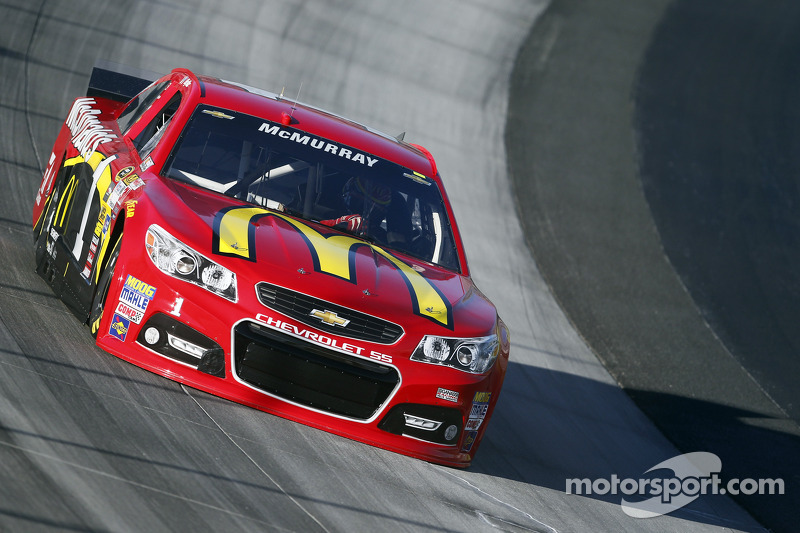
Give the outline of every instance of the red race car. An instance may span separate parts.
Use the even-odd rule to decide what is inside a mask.
[[[436,463],[464,467],[472,462],[500,392],[509,356],[508,332],[493,306],[471,281],[460,236],[435,163],[428,151],[333,114],[251,87],[178,69],[156,81],[107,65],[94,69],[87,97],[75,100],[52,150],[33,210],[36,270],[77,317],[89,326],[99,347],[140,367],[213,394],[352,439]]]

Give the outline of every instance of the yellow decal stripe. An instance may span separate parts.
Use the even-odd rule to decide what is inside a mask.
[[[303,235],[304,239],[308,245],[313,257],[316,270],[356,283],[354,266],[350,263],[355,260],[355,248],[362,246],[369,246],[368,244],[349,236],[336,234],[327,236],[323,235],[307,225],[282,215],[275,214],[273,215],[287,222]]]
[[[97,183],[97,189],[101,204],[100,215],[104,220],[104,214],[110,214],[112,210],[110,206],[103,200],[105,198],[107,190],[113,185],[112,176],[111,165],[107,165],[104,169]],[[99,248],[95,260],[96,264],[102,265],[102,261],[107,251],[111,229],[110,225],[108,230],[105,234],[101,234]],[[90,166],[96,170],[98,164],[106,158],[96,151],[90,158]],[[101,269],[95,267],[95,283],[99,280]],[[94,164],[95,156],[99,155],[99,159]]]
[[[67,167],[76,165],[77,164],[85,162],[84,158],[82,156],[78,156],[66,160],[63,165],[63,167]]]
[[[268,214],[264,209],[253,207],[236,207],[226,209],[217,214],[214,224],[214,237],[213,252],[223,255],[236,256],[255,262],[254,231],[255,227],[250,224],[256,217]]]
[[[99,325],[102,318],[102,311],[100,315],[95,321],[94,321],[91,327],[91,331],[93,334],[97,333],[99,329]]]
[[[63,205],[66,198],[68,189],[70,197],[76,185],[74,182],[76,176],[73,174],[64,190],[64,194],[62,195],[54,217],[54,220],[57,226],[63,226],[63,219],[66,212],[66,206]],[[84,162],[83,157],[79,156],[67,160],[63,163],[62,168],[72,167],[76,164]],[[50,202],[52,198],[52,191],[40,215],[40,219],[47,211]],[[59,212],[61,213],[62,206],[65,207],[65,211],[62,215],[62,219],[60,223],[58,223]],[[69,200],[65,203],[69,206]],[[42,230],[44,226],[42,225]]]
[[[56,221],[60,213],[61,217],[57,224],[58,227],[63,227],[66,214],[71,201],[72,196],[77,186],[76,176],[73,174],[70,179],[59,202],[55,217]],[[61,211],[63,206],[63,212]]]
[[[410,294],[416,298],[416,303],[418,307],[415,311],[419,314],[447,326],[450,319],[449,314],[450,307],[439,293],[426,279],[413,269],[406,264],[382,249],[372,246],[373,250],[380,254],[392,263],[403,276],[404,280],[409,287]]]
[[[298,231],[307,245],[316,271],[356,283],[355,259],[357,248],[366,245],[393,265],[404,281],[412,300],[414,313],[452,329],[452,309],[449,303],[431,282],[404,262],[383,249],[350,236],[338,234],[324,235],[308,225],[285,215],[256,207],[242,206],[236,206],[219,211],[214,222],[214,233],[213,252],[218,254],[238,257],[255,262],[255,221],[259,218],[266,216],[279,218]]]

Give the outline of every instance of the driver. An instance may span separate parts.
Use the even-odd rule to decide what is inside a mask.
[[[322,220],[321,223],[333,227],[362,235],[368,234],[372,225],[373,231],[386,218],[386,214],[392,200],[391,190],[386,186],[373,180],[361,177],[351,177],[344,185],[342,191],[342,198],[347,214],[334,219]]]

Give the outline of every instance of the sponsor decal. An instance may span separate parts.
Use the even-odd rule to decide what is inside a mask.
[[[48,254],[55,260],[56,254],[55,243],[59,236],[55,229],[51,227],[50,230],[50,240],[46,244],[46,249]]]
[[[116,338],[122,341],[125,341],[130,325],[130,321],[126,318],[119,315],[115,313],[112,318],[111,324],[109,329],[109,333]]]
[[[97,102],[92,98],[80,98],[75,101],[66,121],[67,126],[72,136],[72,144],[85,160],[88,160],[100,145],[117,139],[116,135],[109,129],[104,127],[97,117],[101,112],[92,106]]]
[[[101,240],[105,240],[110,226],[111,218],[110,210],[106,204],[101,204],[102,206],[88,250],[84,269],[81,275],[88,280],[90,276],[95,259],[97,250]]]
[[[230,120],[234,119],[235,117],[233,116],[217,110],[213,110],[203,109],[202,113],[210,115],[216,118],[220,118]]]
[[[104,198],[108,205],[115,215],[118,213],[121,207],[120,200],[122,198],[130,191],[135,190],[144,185],[144,181],[136,174],[131,174],[116,183],[112,190],[110,186],[106,193],[106,198]]]
[[[491,392],[477,392],[473,398],[473,402],[475,402],[485,404],[483,403],[488,404],[489,401],[491,396]]]
[[[452,307],[435,285],[406,263],[380,247],[351,236],[334,233],[323,234],[306,224],[283,214],[252,206],[235,206],[224,209],[217,214],[214,220],[212,250],[215,254],[242,258],[251,261],[256,261],[255,248],[255,223],[263,217],[270,216],[279,218],[301,235],[310,252],[315,271],[343,279],[353,284],[357,283],[354,257],[359,247],[368,247],[391,264],[403,279],[412,301],[412,311],[416,314],[452,330]],[[247,243],[246,247],[239,243]]]
[[[121,301],[117,305],[115,312],[117,315],[122,316],[133,322],[137,324],[141,323],[144,313]]]
[[[102,235],[106,235],[110,227],[111,215],[110,213],[106,213],[101,232]]]
[[[313,343],[347,352],[388,364],[392,364],[392,356],[374,350],[370,350],[360,346],[347,342],[342,342],[338,339],[315,332],[279,319],[274,318],[268,315],[261,313],[256,316],[256,320],[275,329],[285,331],[296,337],[305,339]]]
[[[132,166],[128,166],[118,171],[113,180],[115,184],[116,183],[117,183],[130,174],[134,171],[134,167]]]
[[[131,218],[133,217],[135,213],[135,209],[137,202],[138,201],[133,200],[125,203],[126,214],[126,218]]]
[[[403,175],[408,178],[412,179],[418,183],[429,186],[433,183],[424,175],[413,170],[412,173],[404,173]]]
[[[117,182],[113,189],[109,188],[110,193],[106,199],[107,204],[108,204],[112,210],[116,207],[117,203],[120,199],[129,189],[128,184],[124,180]]]
[[[464,441],[462,446],[461,451],[466,452],[470,451],[477,437],[477,431],[470,431],[465,434]]]
[[[465,426],[465,430],[476,431],[478,430],[483,420],[484,419],[468,419],[468,420]]]
[[[276,136],[326,152],[372,168],[379,160],[336,143],[298,131],[292,131],[285,129],[278,125],[265,122],[259,127],[259,131]]]
[[[146,311],[149,304],[156,292],[156,288],[138,279],[131,275],[128,275],[119,298],[119,302],[117,309],[119,312],[120,304],[124,304],[123,313],[127,318],[132,320],[138,324]]]
[[[92,266],[94,259],[94,253],[90,252],[87,255],[87,260],[84,268],[81,274],[82,277],[88,280],[91,274]]]
[[[123,179],[123,182],[133,190],[137,189],[144,185],[144,181],[136,174],[133,174]]]
[[[149,299],[153,298],[155,293],[157,289],[153,286],[146,283],[138,279],[129,274],[126,280],[125,286],[134,290]]]
[[[112,211],[115,208],[117,203],[122,195],[127,191],[127,188],[122,180],[121,182],[117,182],[113,189],[109,188],[110,193],[106,199],[107,204],[111,207]]]
[[[99,214],[94,233],[97,238],[106,233],[109,226],[111,217],[110,211],[107,205],[103,205]]]
[[[453,391],[439,387],[436,393],[436,398],[437,398],[452,402],[457,403],[459,398],[459,394],[457,391]]]
[[[485,418],[488,411],[489,401],[491,396],[491,392],[477,392],[474,397],[470,412],[469,417],[465,426],[465,430],[470,431],[477,431]]]
[[[143,172],[152,167],[154,163],[153,163],[152,159],[149,155],[140,165],[140,170]]]

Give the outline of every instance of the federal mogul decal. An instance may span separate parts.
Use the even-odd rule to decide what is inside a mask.
[[[401,276],[411,296],[414,314],[429,319],[452,330],[452,309],[449,303],[432,283],[404,262],[379,247],[350,236],[335,233],[324,235],[308,225],[282,214],[251,206],[234,206],[222,210],[216,215],[213,228],[214,232],[212,251],[216,254],[242,258],[251,261],[255,261],[255,222],[263,217],[272,216],[281,219],[299,233],[307,245],[312,257],[315,271],[356,283],[355,255],[359,247],[369,247],[374,252],[387,260]]]

